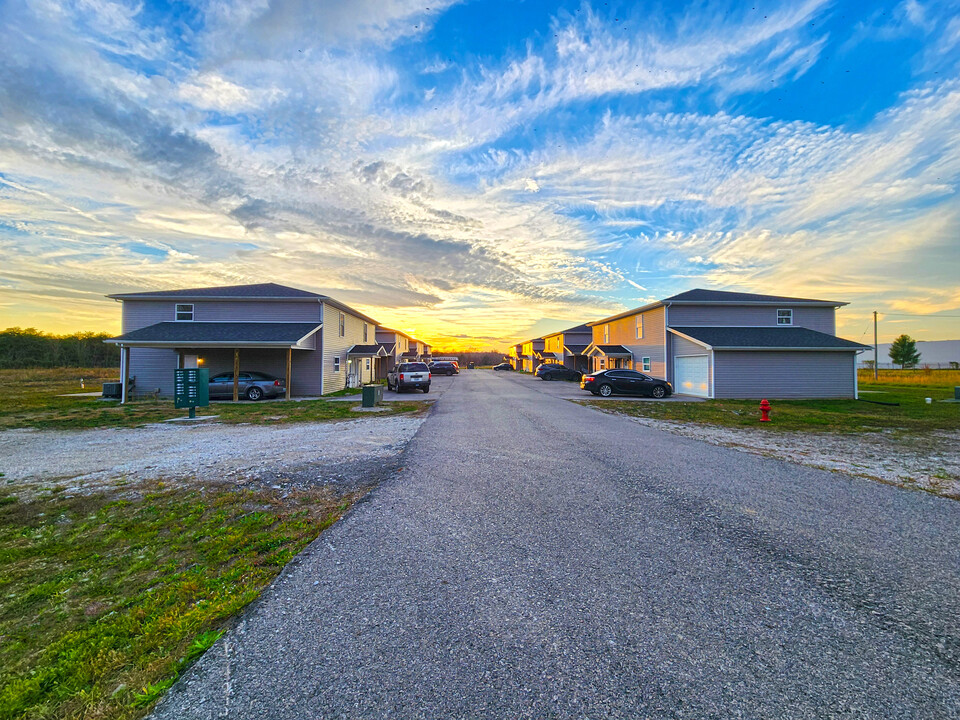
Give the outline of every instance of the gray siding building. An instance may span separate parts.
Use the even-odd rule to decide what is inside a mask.
[[[323,395],[374,379],[376,358],[385,355],[376,342],[377,321],[327,296],[273,283],[109,295],[122,304],[122,335],[108,340],[122,347],[122,376],[133,378],[137,392],[153,392],[165,397],[173,394],[174,369],[198,365],[209,369],[211,376],[222,372],[259,370],[285,379],[288,394],[303,396]]]
[[[585,351],[593,360],[595,370],[623,366],[669,380],[677,393],[708,398],[805,398],[818,397],[857,398],[856,355],[868,348],[862,344],[836,337],[835,310],[847,303],[812,299],[695,289],[589,324],[593,330],[593,344]]]

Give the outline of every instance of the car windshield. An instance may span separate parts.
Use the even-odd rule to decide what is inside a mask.
[[[423,363],[406,363],[399,366],[399,370],[402,372],[407,372],[428,371],[427,365]]]

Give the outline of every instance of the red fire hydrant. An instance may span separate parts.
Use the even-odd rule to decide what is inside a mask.
[[[767,399],[762,399],[759,408],[760,406],[761,415],[760,422],[771,422],[769,415],[771,408],[770,404]]]

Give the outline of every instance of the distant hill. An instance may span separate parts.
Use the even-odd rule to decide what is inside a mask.
[[[960,340],[946,340],[944,341],[917,341],[917,348],[921,355],[919,367],[926,365],[933,367],[949,367],[949,362],[960,362]],[[891,363],[889,355],[890,343],[881,343],[878,347],[879,355],[878,359],[880,368],[889,367],[898,367]],[[858,356],[858,362],[861,367],[865,366],[865,361],[872,361],[874,356],[872,349]]]

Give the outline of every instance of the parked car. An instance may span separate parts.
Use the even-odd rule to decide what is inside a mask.
[[[406,389],[419,389],[426,393],[430,390],[431,373],[426,363],[415,362],[413,363],[402,363],[389,371],[387,375],[387,382],[388,388],[399,393]]]
[[[475,369],[476,366],[474,362],[470,361],[472,362],[468,362],[467,370],[468,369]]]
[[[429,364],[429,369],[432,374],[445,375],[451,376],[459,373],[459,369],[456,364],[456,363],[448,361],[435,361]]]
[[[263,372],[251,371],[241,371],[238,376],[238,397],[245,398],[253,401],[285,395],[286,389],[284,380]],[[232,371],[216,375],[209,380],[209,398],[228,397],[232,399],[234,375]]]
[[[608,369],[585,375],[581,378],[580,387],[596,395],[608,397],[614,394],[621,394],[644,395],[656,398],[663,398],[672,394],[672,385],[665,380],[654,378],[636,371],[624,369]]]
[[[493,367],[493,370],[498,371],[513,371],[514,369],[512,365],[508,363],[501,363]]]
[[[545,381],[556,380],[579,380],[582,374],[578,371],[569,368],[564,365],[557,363],[544,363],[537,367],[535,375]]]

